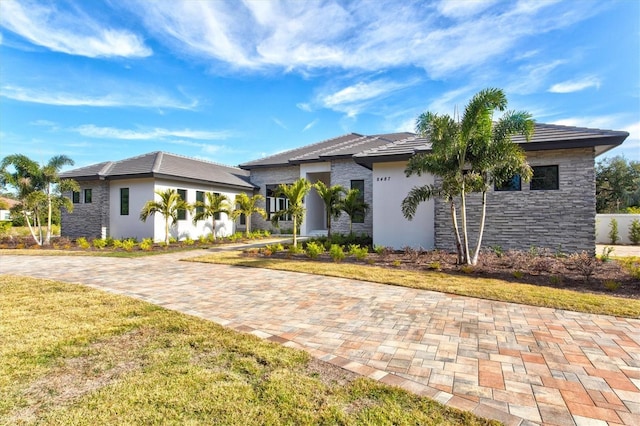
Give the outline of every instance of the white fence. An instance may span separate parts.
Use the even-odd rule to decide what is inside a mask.
[[[618,230],[619,240],[616,244],[631,244],[629,237],[629,233],[632,221],[636,219],[640,220],[640,214],[596,214],[596,244],[612,244],[609,235],[611,228],[611,220],[616,219],[618,226]]]

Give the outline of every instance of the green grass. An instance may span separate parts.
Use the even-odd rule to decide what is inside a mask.
[[[330,375],[313,364],[306,352],[286,348],[251,335],[238,333],[207,321],[164,309],[141,301],[80,286],[45,280],[7,276],[0,277],[0,424],[90,425],[123,424],[223,424],[227,425],[278,424],[383,424],[466,425],[497,424],[365,378],[355,378],[340,370],[342,376]]]
[[[613,315],[623,317],[640,318],[640,300],[580,292],[555,288],[508,282],[503,280],[456,275],[433,271],[418,272],[356,264],[318,262],[297,260],[251,257],[244,256],[238,251],[229,251],[188,259],[190,261],[216,263],[281,270],[355,279],[380,283],[442,292],[473,297],[589,313]]]

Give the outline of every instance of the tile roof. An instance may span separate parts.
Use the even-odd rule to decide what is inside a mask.
[[[254,188],[249,179],[249,172],[241,169],[219,164],[158,151],[113,162],[104,162],[76,169],[61,173],[61,177],[80,180],[101,179],[117,179],[147,177],[155,177],[176,178],[209,183],[214,183],[243,188]]]
[[[566,149],[586,147],[594,147],[597,156],[619,145],[629,136],[628,132],[539,123],[535,123],[534,135],[528,142],[523,136],[517,135],[512,137],[513,142],[520,144],[525,151],[557,149]],[[430,150],[431,146],[428,139],[411,133],[409,137],[354,154],[353,158],[357,163],[370,168],[373,163],[379,162],[404,160],[419,152],[426,152]]]

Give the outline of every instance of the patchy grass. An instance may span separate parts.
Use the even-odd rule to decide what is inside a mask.
[[[498,424],[377,382],[359,377],[333,366],[311,359],[307,353],[264,341],[252,335],[237,333],[207,321],[164,309],[141,301],[80,286],[45,280],[7,276],[0,277],[0,424],[64,424],[87,425],[114,424],[215,424],[236,425],[259,424],[381,424],[466,425]]]
[[[521,284],[495,279],[456,275],[433,271],[410,271],[357,264],[316,262],[300,260],[248,257],[237,251],[229,251],[189,259],[189,261],[216,263],[281,270],[355,279],[374,282],[435,291],[494,300],[582,312],[634,318],[640,318],[640,300],[580,292],[526,284]]]

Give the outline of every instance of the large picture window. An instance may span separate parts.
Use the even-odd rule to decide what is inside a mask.
[[[559,190],[559,169],[557,165],[553,165],[551,166],[536,166],[532,167],[533,171],[533,176],[530,185],[530,190]]]
[[[120,214],[123,215],[129,215],[129,188],[121,188],[120,191]]]
[[[279,185],[266,185],[266,205],[267,219],[271,220],[273,214],[281,210],[289,209],[289,201],[286,197],[276,196]],[[290,215],[287,216],[280,219],[286,221],[291,221],[292,219]]]
[[[182,200],[187,201],[187,190],[181,189],[177,189],[177,192],[179,196],[180,196]],[[184,209],[179,209],[177,213],[178,219],[179,220],[186,220],[186,210]]]
[[[358,197],[360,201],[364,202],[365,198],[365,193],[364,180],[351,180],[350,185],[351,189],[357,189],[359,192]],[[365,215],[363,210],[353,215],[352,220],[353,223],[364,223]]]
[[[500,185],[495,184],[494,189],[496,191],[521,191],[521,175],[515,175],[510,179]]]

